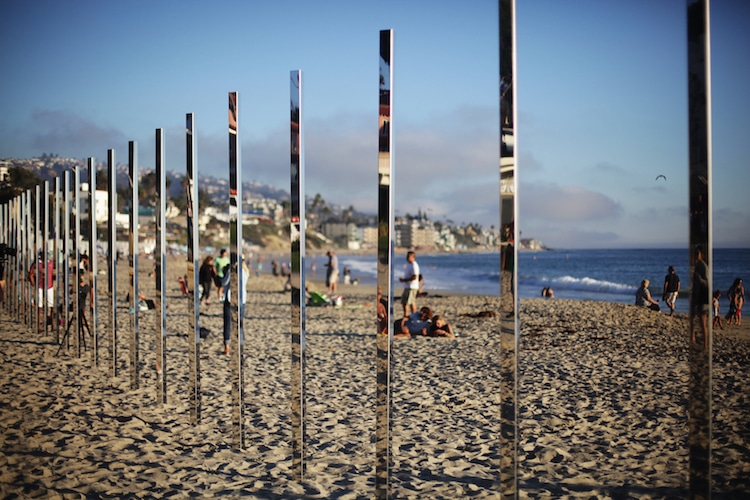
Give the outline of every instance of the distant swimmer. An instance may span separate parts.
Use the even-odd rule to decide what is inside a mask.
[[[665,175],[661,174],[662,175],[658,175],[655,180],[660,180],[658,179],[662,178],[666,181],[667,179]]]

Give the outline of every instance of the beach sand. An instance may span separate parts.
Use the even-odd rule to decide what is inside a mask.
[[[374,497],[375,357],[374,287],[341,286],[345,306],[334,308],[307,308],[307,471],[303,485],[292,480],[290,385],[290,294],[282,292],[283,279],[266,276],[251,279],[247,313],[245,390],[246,450],[236,450],[233,441],[229,358],[223,355],[221,307],[216,301],[202,310],[201,324],[212,331],[201,347],[202,421],[191,426],[188,393],[187,297],[182,297],[176,280],[183,262],[170,263],[167,353],[168,403],[156,404],[155,347],[157,311],[140,312],[140,388],[130,389],[126,286],[121,280],[118,377],[111,379],[105,300],[100,298],[100,363],[93,368],[90,349],[81,359],[65,349],[57,358],[54,337],[29,332],[0,312],[0,498],[138,498],[240,496],[255,498],[370,498]],[[673,317],[628,305],[562,300],[524,299],[520,305],[519,404],[519,494],[521,498],[683,498],[687,496],[688,320],[680,314]],[[498,413],[498,319],[463,316],[496,307],[497,297],[443,295],[419,300],[447,319],[459,333],[458,339],[395,339],[393,352],[392,491],[394,498],[480,498],[496,496]],[[750,494],[750,317],[742,326],[714,332],[713,391],[713,464],[714,498],[741,498]],[[141,290],[154,282],[143,270]]]

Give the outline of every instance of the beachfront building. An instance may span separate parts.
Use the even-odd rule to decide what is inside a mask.
[[[408,248],[431,248],[436,246],[437,236],[437,232],[431,224],[425,224],[421,221],[416,219],[411,220],[397,225],[395,229],[397,236],[397,246]]]

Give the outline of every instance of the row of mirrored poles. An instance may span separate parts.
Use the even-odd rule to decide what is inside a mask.
[[[88,208],[81,204],[80,168],[65,172],[56,181],[50,209],[43,208],[55,223],[44,229],[30,215],[42,212],[32,206],[41,198],[28,191],[3,207],[3,216],[11,229],[2,236],[23,249],[11,273],[16,279],[15,289],[28,286],[22,275],[36,256],[35,228],[40,227],[40,240],[51,239],[55,275],[60,276],[58,294],[63,303],[64,320],[52,326],[69,325],[76,316],[69,313],[85,306],[77,302],[86,286],[90,286],[93,358],[98,363],[96,324],[99,306],[97,285],[98,223],[106,227],[106,265],[108,278],[106,300],[111,377],[119,376],[118,335],[127,324],[130,387],[139,388],[139,249],[138,233],[139,179],[137,144],[132,140],[128,146],[127,186],[123,186],[129,208],[127,244],[127,322],[118,315],[117,270],[121,253],[117,234],[118,188],[115,150],[107,151],[107,219],[96,220],[96,163],[89,157],[87,168],[89,175]],[[391,452],[391,401],[393,329],[394,175],[391,95],[393,84],[393,31],[385,30],[380,33],[378,193],[378,291],[388,317],[378,322],[376,341],[377,362],[376,441],[376,494],[381,498],[390,496]],[[302,71],[291,71],[290,76],[290,107],[291,271],[292,448],[294,477],[302,481],[305,469],[305,327],[304,148],[302,116]],[[230,315],[235,349],[231,359],[234,440],[238,447],[244,448],[243,338],[247,269],[243,264],[242,239],[241,177],[239,147],[239,100],[237,92],[230,92],[228,102],[229,131],[230,291],[224,313]],[[197,221],[198,199],[195,120],[190,112],[186,117],[186,160],[187,246],[186,267],[189,307],[188,335],[190,347],[189,399],[192,423],[201,421],[201,392],[198,275],[200,246]],[[155,265],[155,288],[162,320],[158,326],[156,347],[157,401],[163,404],[167,400],[166,261],[166,204],[163,131],[157,128],[155,136],[155,160],[157,195]],[[75,321],[75,334],[68,336],[77,355],[82,355],[84,333],[78,330],[81,322]],[[31,326],[33,309],[25,294],[15,294],[24,305],[22,318]],[[80,219],[88,216],[88,249],[78,248],[82,233]],[[81,267],[81,253],[90,256],[87,273]],[[57,341],[61,343],[60,331],[57,327]]]
[[[71,348],[80,357],[85,339],[79,312],[86,307],[80,291],[91,291],[91,346],[94,363],[98,364],[97,222],[96,215],[96,168],[92,157],[88,161],[88,213],[82,205],[79,168],[64,172],[53,183],[25,191],[0,206],[2,253],[6,282],[6,311],[29,328],[55,334],[56,342]],[[517,221],[514,79],[515,71],[515,0],[500,0],[500,189],[502,236],[500,297],[501,325],[500,376],[501,380],[499,488],[503,497],[517,497],[517,406],[518,320],[515,294]],[[378,323],[376,339],[376,495],[382,498],[390,495],[391,355],[393,332],[393,162],[392,87],[393,31],[380,32],[378,195],[378,295],[387,312],[387,320]],[[688,0],[688,39],[690,122],[690,214],[691,274],[695,276],[711,258],[710,216],[710,69],[708,55],[708,1]],[[292,295],[291,301],[292,355],[292,436],[294,475],[300,481],[304,476],[305,449],[304,166],[302,122],[302,72],[290,72],[291,131],[291,228]],[[233,303],[228,299],[235,349],[232,359],[234,436],[238,447],[244,447],[243,408],[243,337],[246,269],[242,260],[242,201],[238,133],[238,94],[229,92],[229,151],[231,251]],[[710,423],[711,325],[703,325],[699,307],[691,307],[691,323],[697,325],[690,337],[700,336],[691,349],[690,426],[690,492],[698,497],[710,490]],[[186,115],[187,287],[192,293],[189,315],[190,363],[189,396],[192,422],[198,423],[201,419],[199,298],[197,294],[199,250],[197,223],[197,175],[194,119],[191,112]],[[157,128],[155,141],[158,203],[156,229],[156,289],[163,318],[157,333],[157,391],[159,403],[166,402],[166,331],[165,184],[163,132]],[[119,255],[116,230],[117,184],[114,149],[107,152],[107,302],[111,376],[118,376],[117,262]],[[137,144],[130,142],[128,167],[129,197],[131,201],[128,263],[131,387],[138,388],[138,185]],[[32,269],[38,284],[48,265],[57,278],[51,306],[43,299],[39,309],[34,306],[36,293],[26,276],[27,270]],[[88,216],[88,248],[81,248],[81,217]],[[78,256],[87,251],[89,268],[82,272]],[[35,265],[41,254],[43,266]]]

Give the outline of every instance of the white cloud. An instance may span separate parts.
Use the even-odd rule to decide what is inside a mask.
[[[585,222],[606,219],[615,219],[621,216],[623,210],[620,204],[603,194],[595,192],[576,186],[561,186],[553,184],[522,183],[519,189],[520,208],[523,218],[556,221]]]

